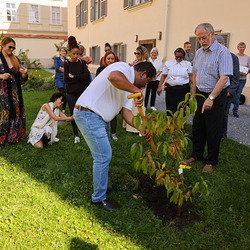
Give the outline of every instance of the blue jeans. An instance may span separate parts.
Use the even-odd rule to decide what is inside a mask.
[[[110,124],[106,122],[98,115],[92,112],[78,110],[74,110],[74,117],[75,121],[85,140],[90,149],[93,159],[93,175],[94,191],[92,195],[92,201],[97,202],[102,201],[106,199],[106,195],[108,180],[109,165],[112,157],[112,151],[110,143]]]
[[[246,79],[240,79],[239,85],[238,85],[236,93],[236,97],[234,101],[233,115],[234,114],[238,114],[238,112],[240,101],[240,97],[242,93],[244,87],[246,83]],[[229,112],[231,105],[232,101],[231,100],[228,104],[228,112]]]

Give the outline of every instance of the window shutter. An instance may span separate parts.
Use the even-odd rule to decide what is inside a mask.
[[[196,47],[197,39],[196,37],[191,37],[190,36],[189,41],[191,44],[191,53],[195,54],[195,53],[197,49],[196,50],[197,45]]]
[[[84,0],[84,24],[85,26],[88,22],[88,1],[86,0]]]
[[[229,47],[230,33],[225,33],[223,34],[219,34],[224,38],[225,44],[225,45],[228,49]]]
[[[92,48],[90,46],[89,51],[89,55],[92,59]]]
[[[94,10],[95,12],[94,5],[95,0],[91,0],[91,5],[90,12],[91,10],[90,17],[91,22],[94,21],[94,17],[95,15]]]
[[[121,55],[119,59],[121,61],[126,62],[126,58],[127,48],[127,44],[123,44],[122,46],[121,44],[121,53],[120,51]]]
[[[79,23],[80,19],[79,21],[80,17],[80,5],[79,3],[76,7],[76,27],[79,27],[80,25],[80,21]]]
[[[100,16],[101,18],[105,16],[107,16],[107,0],[101,0],[101,11]]]
[[[124,0],[124,9],[130,8],[129,7],[129,0]]]
[[[101,48],[102,47],[98,46],[97,46],[96,50],[97,48],[96,59],[96,64],[99,64],[99,62],[101,58],[100,57],[101,52]]]
[[[152,0],[144,0],[144,2],[152,2]]]

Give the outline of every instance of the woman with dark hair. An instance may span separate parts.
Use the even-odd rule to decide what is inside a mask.
[[[79,48],[75,38],[76,37],[70,36],[68,40],[69,48],[69,52],[70,58],[68,61],[64,62],[64,80],[66,83],[66,96],[70,111],[70,114],[73,115],[74,107],[77,100],[84,91],[88,86],[90,82],[90,73],[88,69],[87,68],[85,61],[78,59],[79,55]],[[78,130],[77,126],[74,120],[71,122],[73,130],[75,136],[74,143],[79,143],[80,141]]]
[[[104,56],[103,59],[103,65],[98,68],[96,72],[96,76],[103,70],[108,66],[115,62],[116,62],[116,56],[113,51],[107,51]],[[111,136],[113,140],[117,141],[118,139],[116,134],[117,122],[117,117],[115,116],[113,120],[112,119],[110,123],[111,125]]]
[[[190,62],[183,60],[185,55],[185,51],[181,48],[177,48],[174,52],[175,60],[167,61],[163,68],[162,74],[157,91],[157,94],[160,95],[162,91],[162,85],[167,77],[165,88],[166,92],[165,98],[166,104],[166,109],[172,111],[174,114],[177,110],[177,107],[179,103],[185,99],[185,95],[190,91],[190,87],[189,82],[192,82],[192,67]]]
[[[104,50],[105,48],[105,53],[109,51],[112,51],[111,45],[107,42],[106,44],[105,42]],[[100,60],[100,64],[99,62],[100,66],[102,66],[104,65],[104,55]],[[115,55],[115,58],[116,62],[119,62],[119,58]]]
[[[69,60],[67,59],[66,58],[67,52],[67,48],[65,47],[60,47],[59,50],[59,57],[55,57],[54,60],[54,64],[56,71],[55,76],[55,80],[56,86],[60,92],[64,93],[65,95],[66,85],[63,79],[63,75],[64,69],[63,64],[65,60]],[[66,102],[66,100],[63,104],[62,109],[65,114]]]
[[[30,135],[29,133],[28,143],[30,143],[36,148],[43,148],[44,144],[51,144],[60,140],[56,138],[57,132],[57,121],[71,121],[73,120],[73,116],[68,117],[59,109],[62,104],[64,103],[65,97],[63,93],[62,92],[58,92],[53,94],[50,98],[49,103],[45,103],[41,108],[31,128]]]
[[[16,47],[15,41],[9,37],[5,37],[1,40],[0,59],[0,124],[0,147],[4,147],[4,142],[14,143],[18,142],[20,138],[24,138],[26,131],[26,125],[25,112],[22,95],[21,84],[27,81],[28,77],[27,68],[20,66],[19,60],[13,53]]]

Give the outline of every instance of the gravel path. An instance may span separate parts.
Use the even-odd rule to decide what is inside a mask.
[[[250,147],[250,106],[246,105],[240,105],[238,115],[239,113],[239,118],[237,118],[233,117],[232,112],[232,106],[228,119],[228,138],[232,139],[239,142],[241,144],[243,144]],[[164,93],[160,95],[162,96],[157,96],[156,99],[156,103],[155,107],[159,110],[161,110],[165,111],[166,107],[165,106],[165,93]],[[187,122],[192,125],[192,118],[190,115]]]

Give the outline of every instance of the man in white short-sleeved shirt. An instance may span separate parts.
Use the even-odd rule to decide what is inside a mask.
[[[75,121],[91,151],[93,159],[93,171],[94,191],[92,195],[92,203],[98,205],[107,210],[114,211],[118,209],[118,208],[106,200],[106,196],[108,177],[109,164],[112,157],[112,151],[110,143],[110,134],[109,123],[120,111],[123,118],[129,125],[134,126],[132,123],[133,116],[132,111],[132,99],[128,100],[127,98],[130,93],[140,93],[140,89],[144,87],[156,75],[156,71],[153,65],[149,62],[142,62],[132,67],[127,64],[122,62],[114,63],[104,69],[91,83],[79,98],[76,103],[74,113],[74,117]],[[142,133],[139,127],[140,132],[147,140],[151,138],[151,133]],[[143,102],[143,96],[135,102],[138,106],[142,106]]]

